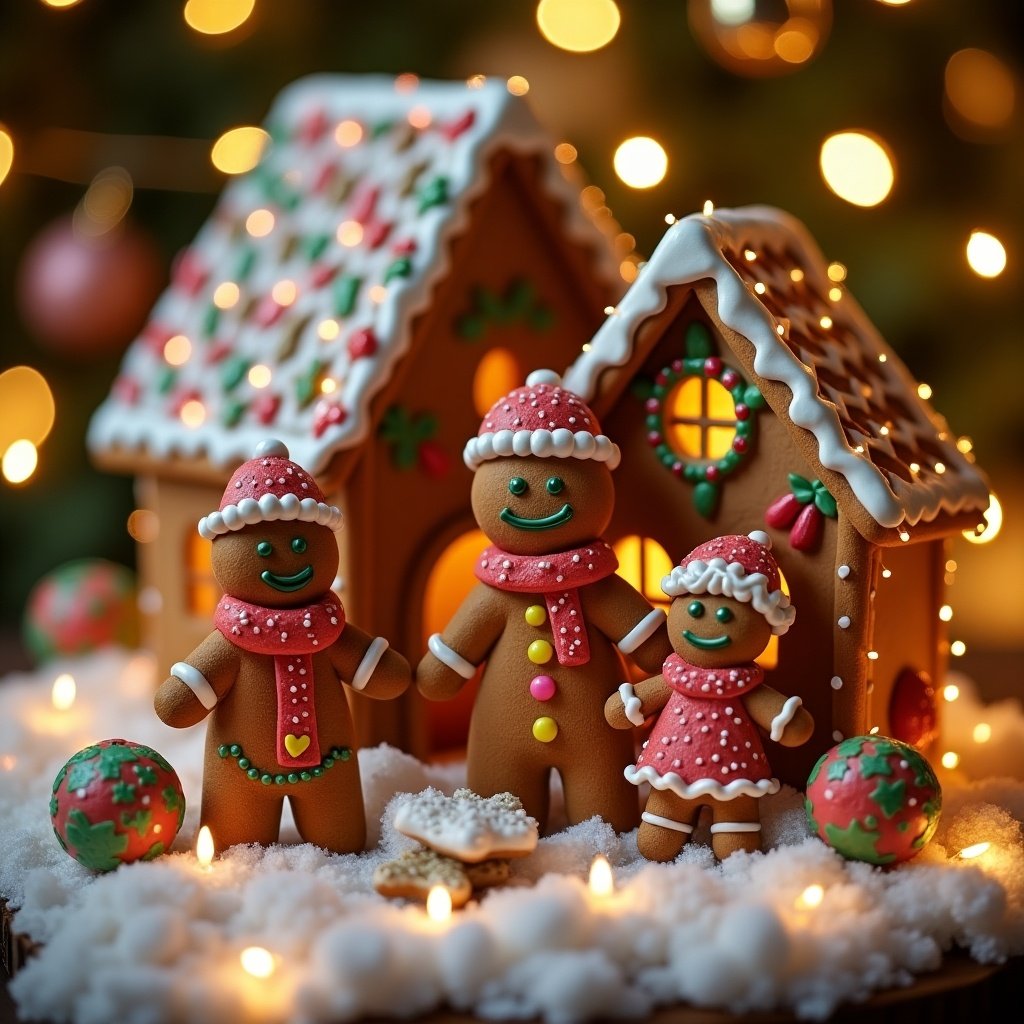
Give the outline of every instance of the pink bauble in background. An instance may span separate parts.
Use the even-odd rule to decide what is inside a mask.
[[[122,350],[141,327],[167,274],[152,238],[126,220],[103,234],[95,235],[76,230],[71,216],[64,216],[43,229],[26,250],[19,273],[18,302],[25,324],[42,345],[60,354],[81,359],[99,358]]]

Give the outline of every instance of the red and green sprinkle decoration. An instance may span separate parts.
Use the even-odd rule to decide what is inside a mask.
[[[777,529],[790,529],[789,540],[794,550],[807,553],[817,551],[821,544],[825,518],[837,519],[838,511],[835,499],[820,480],[810,480],[791,472],[788,476],[790,491],[777,498],[766,510],[765,521],[768,526]]]
[[[381,421],[379,436],[390,446],[392,463],[399,471],[408,471],[417,466],[429,479],[440,480],[447,476],[451,468],[451,460],[448,454],[436,439],[439,424],[436,416],[428,412],[413,415],[398,404],[388,409]]]

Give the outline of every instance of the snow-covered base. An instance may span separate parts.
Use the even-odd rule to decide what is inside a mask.
[[[986,963],[1024,952],[1024,856],[1017,824],[1024,812],[1024,784],[1009,779],[968,782],[963,775],[945,775],[943,820],[934,841],[911,863],[887,872],[844,861],[807,833],[799,795],[788,789],[763,800],[767,854],[737,855],[718,867],[699,831],[676,864],[652,866],[638,857],[634,833],[620,837],[596,819],[543,839],[534,855],[514,863],[514,881],[439,924],[428,919],[422,907],[388,902],[371,890],[373,868],[411,844],[392,828],[392,795],[433,785],[449,792],[461,781],[461,767],[432,768],[385,746],[360,752],[372,851],[339,857],[306,845],[237,848],[203,872],[191,851],[197,820],[203,730],[166,730],[151,713],[152,664],[144,657],[106,653],[68,665],[0,680],[0,889],[18,909],[16,929],[45,944],[10,986],[22,1015],[81,1024],[252,1021],[330,1022],[373,1015],[408,1017],[447,1005],[490,1018],[540,1018],[552,1022],[644,1016],[655,1006],[685,1002],[737,1011],[788,1007],[804,1018],[824,1018],[840,1001],[857,1000],[938,967],[942,952],[957,943]],[[51,780],[69,755],[90,741],[118,735],[154,746],[177,767],[190,802],[185,824],[171,855],[96,877],[66,856],[53,838],[46,809]],[[1002,770],[1024,778],[1024,717],[1016,703],[984,711],[994,733],[984,749],[969,738],[982,714],[964,680],[949,719],[967,770],[977,758],[998,757]],[[617,887],[612,897],[595,898],[586,887],[587,869],[598,851],[610,858]],[[250,944],[267,947],[277,959],[274,976],[260,980],[243,972],[238,953]],[[79,687],[76,706],[62,714],[50,706],[50,684],[62,669],[72,670]],[[812,883],[826,890],[820,906],[804,908],[798,897]],[[983,840],[993,843],[988,853],[968,863],[956,851]]]

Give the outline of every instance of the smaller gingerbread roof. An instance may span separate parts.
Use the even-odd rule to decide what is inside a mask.
[[[564,238],[591,253],[595,269],[608,283],[619,281],[610,246],[581,208],[579,187],[568,183],[553,155],[553,145],[522,99],[509,94],[503,80],[475,78],[466,83],[421,82],[410,76],[394,78],[321,75],[289,85],[276,100],[265,124],[272,140],[255,170],[229,182],[212,214],[181,258],[142,335],[131,344],[110,394],[92,419],[88,440],[91,451],[119,465],[187,464],[229,465],[248,458],[255,444],[270,433],[284,441],[297,461],[315,474],[323,471],[334,454],[361,441],[371,433],[370,406],[410,347],[414,317],[429,307],[437,284],[450,272],[449,246],[470,224],[471,204],[491,186],[490,162],[498,152],[539,159],[541,191],[564,211]]]
[[[920,396],[913,376],[846,290],[829,279],[827,262],[803,224],[782,210],[757,206],[688,216],[671,226],[625,296],[564,377],[566,386],[592,402],[604,372],[632,361],[640,325],[666,307],[670,287],[713,285],[714,314],[730,330],[751,344],[733,347],[736,356],[754,378],[777,413],[783,403],[798,443],[827,483],[834,480],[837,499],[847,490],[877,526],[886,529],[907,527],[943,516],[984,512],[990,491],[983,475],[959,448],[944,419]]]

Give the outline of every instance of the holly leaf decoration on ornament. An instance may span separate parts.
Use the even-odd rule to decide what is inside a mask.
[[[133,814],[127,811],[123,812],[121,816],[121,823],[124,828],[134,828],[140,837],[144,836],[149,829],[152,816],[152,812],[148,810],[138,810]]]
[[[112,745],[101,750],[99,758],[99,770],[102,778],[108,780],[120,779],[122,764],[136,762],[139,758],[129,747],[118,745]]]
[[[75,852],[75,858],[86,867],[99,871],[113,870],[121,863],[120,857],[128,847],[128,837],[117,833],[114,822],[106,821],[95,824],[90,823],[84,812],[77,808],[69,813],[66,833],[68,842]]]
[[[96,776],[97,770],[94,764],[87,762],[80,762],[71,765],[68,774],[68,790],[75,791],[86,788]]]

